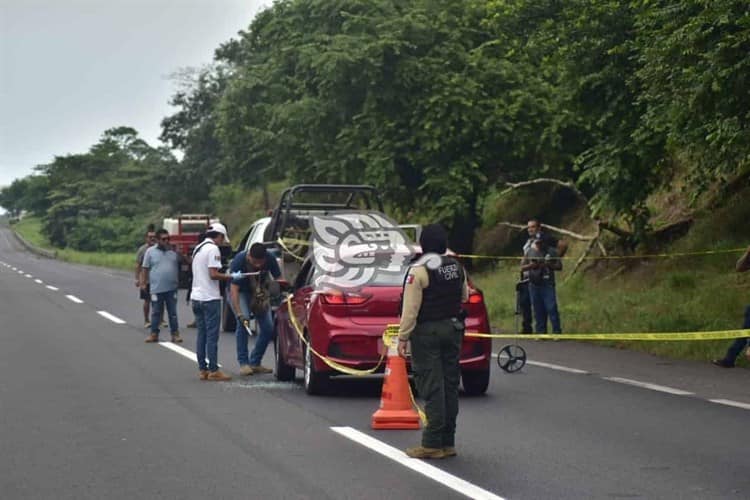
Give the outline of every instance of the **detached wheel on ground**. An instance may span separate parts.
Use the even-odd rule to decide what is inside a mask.
[[[236,328],[236,319],[234,314],[229,304],[229,300],[223,300],[222,313],[222,328],[224,332],[234,332]]]
[[[280,381],[293,381],[295,374],[295,368],[286,364],[283,359],[282,354],[280,351],[278,336],[274,339],[275,361],[275,378]]]
[[[467,395],[474,396],[485,394],[488,388],[490,377],[490,369],[485,370],[465,370],[461,372],[462,383],[464,391]]]
[[[307,394],[314,395],[318,395],[322,394],[327,390],[329,383],[329,375],[318,371],[317,372],[314,366],[314,355],[307,345],[304,346],[304,387]]]

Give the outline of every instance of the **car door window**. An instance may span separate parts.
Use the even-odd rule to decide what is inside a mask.
[[[294,289],[297,290],[309,284],[311,279],[312,271],[312,261],[308,259],[308,260],[303,263],[299,273],[298,273],[294,283]]]

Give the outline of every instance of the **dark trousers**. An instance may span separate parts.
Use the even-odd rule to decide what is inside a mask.
[[[528,281],[524,282],[519,282],[516,287],[517,295],[517,309],[516,313],[522,316],[522,326],[521,333],[527,334],[533,332],[532,327],[532,308]]]
[[[730,346],[724,358],[724,362],[728,364],[734,364],[737,358],[748,344],[749,338],[736,338]],[[746,306],[744,316],[743,329],[750,329],[750,306]]]
[[[419,323],[411,336],[411,361],[418,392],[425,402],[425,411],[428,421],[422,433],[422,447],[433,448],[453,447],[455,443],[455,433],[458,410],[458,387],[460,378],[459,359],[464,325],[456,320],[442,320]]]

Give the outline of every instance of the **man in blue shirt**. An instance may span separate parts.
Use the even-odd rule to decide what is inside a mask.
[[[177,309],[177,297],[179,265],[185,259],[171,248],[169,233],[164,229],[159,229],[156,234],[157,241],[155,246],[148,248],[143,258],[141,279],[140,283],[143,291],[149,288],[151,303],[151,318],[150,335],[144,340],[148,343],[154,343],[159,341],[159,324],[165,304],[167,310],[172,342],[177,343],[183,342],[178,330]]]
[[[230,265],[230,273],[242,272],[248,274],[241,278],[232,280],[230,287],[231,305],[237,317],[236,333],[237,349],[237,356],[241,375],[247,375],[271,373],[272,370],[260,365],[268,344],[274,335],[274,325],[271,311],[269,287],[271,280],[280,278],[281,272],[278,264],[275,258],[267,253],[265,246],[261,243],[254,243],[248,251],[239,252],[233,259]],[[252,352],[248,358],[248,337],[249,319],[251,314],[255,317],[259,330],[259,334]]]

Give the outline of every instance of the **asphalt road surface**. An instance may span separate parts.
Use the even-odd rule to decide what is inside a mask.
[[[233,334],[221,333],[220,362],[235,379],[227,383],[200,382],[194,358],[195,331],[182,327],[184,351],[142,342],[146,332],[132,274],[69,264],[29,255],[3,227],[0,239],[0,499],[169,498],[333,498],[380,499],[506,498],[510,499],[581,498],[750,498],[750,373],[746,370],[721,370],[706,364],[669,361],[646,355],[569,342],[527,342],[530,364],[513,376],[494,370],[486,397],[462,397],[457,438],[459,457],[431,462],[406,458],[399,450],[419,442],[419,431],[372,431],[369,419],[379,403],[380,380],[340,380],[331,396],[309,397],[297,383],[277,383],[272,375],[238,377]],[[180,322],[192,320],[181,291]],[[271,366],[273,351],[270,347],[264,364]]]

